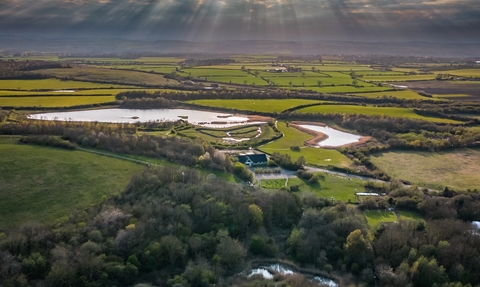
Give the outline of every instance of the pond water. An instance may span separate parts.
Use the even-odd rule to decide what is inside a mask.
[[[265,266],[261,266],[255,269],[252,269],[248,276],[249,277],[253,276],[254,275],[261,275],[263,278],[268,279],[273,279],[275,273],[279,273],[283,275],[288,275],[296,273],[292,270],[286,267],[279,264],[273,264],[271,265]],[[338,284],[334,281],[330,279],[318,276],[314,276],[313,278],[317,283],[331,287],[338,287]],[[271,272],[272,270],[274,273]]]
[[[315,125],[304,125],[300,125],[300,127],[311,130],[319,132],[326,134],[328,138],[318,143],[318,146],[322,147],[327,146],[333,147],[337,147],[353,143],[358,142],[362,136],[357,135],[344,132],[325,126],[326,127]]]
[[[34,119],[56,120],[67,121],[93,121],[104,122],[127,123],[155,121],[175,121],[183,119],[193,124],[211,127],[225,127],[246,124],[248,120],[248,117],[234,116],[224,113],[182,109],[98,109],[96,110],[73,111],[65,112],[56,112],[36,114],[29,115],[29,118]],[[249,124],[253,124],[251,121]]]

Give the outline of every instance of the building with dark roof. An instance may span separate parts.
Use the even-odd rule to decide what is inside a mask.
[[[262,154],[264,153],[260,154],[252,154],[240,155],[237,157],[239,162],[240,162],[245,165],[251,167],[253,166],[266,165],[268,160],[266,154]]]

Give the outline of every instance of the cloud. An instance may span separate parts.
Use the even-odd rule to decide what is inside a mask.
[[[333,39],[338,40],[365,40],[369,41],[396,40],[405,41],[416,40],[460,41],[475,38],[480,39],[480,1],[476,0],[283,0],[35,0],[0,0],[0,29],[3,33],[54,36],[58,37],[73,36],[84,37],[88,36],[148,39],[179,39],[208,41],[234,39],[311,40]]]

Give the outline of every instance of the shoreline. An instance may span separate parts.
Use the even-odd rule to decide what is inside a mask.
[[[305,128],[299,125],[314,125],[324,127],[329,127],[325,124],[316,122],[298,121],[292,121],[289,125],[301,131],[309,134],[314,137],[303,142],[305,146],[320,148],[335,149],[346,147],[353,147],[364,144],[373,139],[371,136],[363,136],[356,142],[351,143],[338,146],[319,146],[319,143],[329,138],[329,136],[323,133]]]

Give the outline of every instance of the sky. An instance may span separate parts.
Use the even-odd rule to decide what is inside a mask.
[[[368,42],[375,41],[385,42],[392,41],[408,42],[417,41],[452,43],[461,42],[480,42],[480,0],[280,0],[0,0],[0,35],[55,37],[103,38],[107,37],[136,40],[181,40],[206,42],[232,40],[319,41],[323,40]]]

